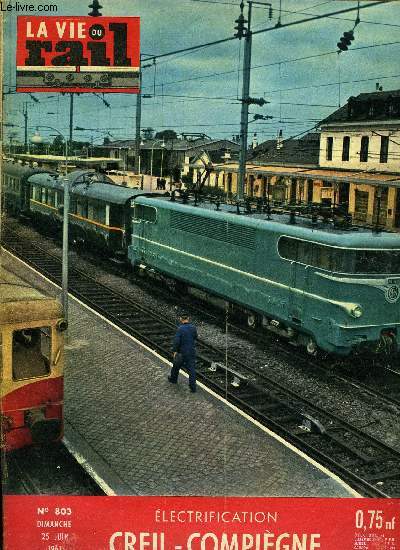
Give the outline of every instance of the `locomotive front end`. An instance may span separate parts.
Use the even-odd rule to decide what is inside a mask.
[[[343,263],[342,273],[317,273],[321,283],[321,288],[329,288],[330,295],[334,296],[347,305],[346,309],[347,315],[343,313],[331,321],[331,340],[344,350],[356,353],[364,352],[383,353],[388,355],[397,354],[400,349],[400,248],[389,247],[398,245],[399,236],[383,234],[371,237],[371,245],[380,245],[380,248],[353,248],[337,250],[337,254]]]

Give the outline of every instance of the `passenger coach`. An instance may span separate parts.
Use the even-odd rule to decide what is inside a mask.
[[[70,238],[80,244],[86,244],[103,254],[125,257],[127,248],[127,238],[130,234],[131,228],[131,201],[141,190],[117,186],[106,175],[90,171],[75,171],[65,176],[46,172],[29,177],[27,181],[30,188],[30,214],[38,226],[47,230],[52,233],[60,233],[63,215],[62,210],[64,196],[64,177],[69,178],[70,198]]]

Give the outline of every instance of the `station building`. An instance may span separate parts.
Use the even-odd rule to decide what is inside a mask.
[[[252,197],[267,197],[276,204],[294,204],[321,203],[333,206],[341,205],[353,218],[356,223],[373,226],[378,224],[390,230],[400,231],[400,90],[384,92],[363,93],[349,99],[347,103],[323,120],[319,126],[320,132],[309,134],[300,139],[285,140],[280,137],[276,140],[268,140],[249,152],[245,180],[245,195]],[[208,182],[222,188],[225,192],[233,194],[237,193],[238,162],[225,161],[214,165]],[[199,164],[196,169],[200,173],[202,168]]]

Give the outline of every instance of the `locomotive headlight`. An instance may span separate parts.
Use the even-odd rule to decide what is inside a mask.
[[[351,315],[355,318],[359,318],[362,316],[363,312],[362,307],[358,305],[355,305],[350,311]]]

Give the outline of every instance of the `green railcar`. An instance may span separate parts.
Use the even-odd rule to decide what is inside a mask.
[[[352,350],[365,348],[377,350],[396,351],[400,342],[400,235],[381,232],[375,233],[366,229],[340,230],[329,224],[298,217],[293,225],[287,215],[273,215],[269,221],[264,214],[237,214],[235,207],[185,204],[163,198],[142,197],[135,198],[131,245],[127,252],[132,266],[147,266],[170,277],[218,296],[247,312],[249,322],[258,319],[268,328],[306,346],[310,353],[315,353],[317,348],[343,355],[349,354]]]

